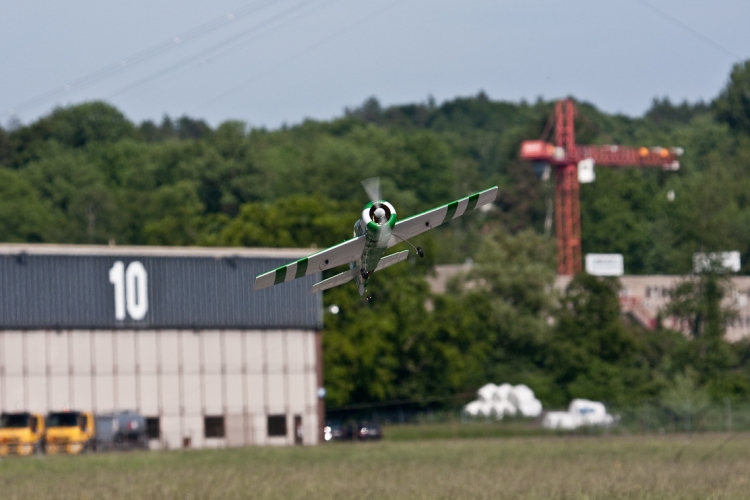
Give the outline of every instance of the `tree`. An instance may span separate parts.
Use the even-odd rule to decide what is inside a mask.
[[[649,378],[648,367],[638,361],[637,354],[642,348],[633,332],[622,321],[618,297],[620,286],[618,280],[613,278],[601,278],[582,273],[575,276],[568,286],[561,301],[557,316],[557,324],[549,345],[545,366],[552,375],[563,396],[560,400],[567,401],[575,397],[621,403],[641,396],[638,392]]]
[[[745,61],[734,65],[730,76],[730,80],[725,88],[714,102],[714,106],[717,118],[721,121],[726,122],[732,129],[746,133],[750,133],[750,60]]]
[[[665,314],[673,316],[688,327],[693,338],[690,363],[700,376],[700,382],[709,383],[737,364],[736,356],[724,338],[727,325],[737,317],[737,312],[723,303],[725,298],[731,290],[730,276],[717,260],[709,261],[709,266],[696,277],[687,278],[676,286],[672,299],[665,309]]]
[[[35,243],[56,241],[61,236],[56,230],[56,219],[52,214],[48,203],[38,197],[32,186],[23,179],[18,173],[0,167],[0,242],[28,242]]]
[[[693,338],[698,339],[721,339],[729,323],[736,318],[737,313],[733,308],[724,306],[722,302],[731,290],[731,284],[730,275],[716,262],[712,262],[711,267],[701,272],[698,276],[685,279],[676,286],[671,301],[665,309],[666,314],[673,316],[687,324]]]
[[[296,247],[328,247],[352,237],[354,215],[358,212],[353,207],[321,197],[307,196],[293,196],[278,200],[273,204],[257,203],[249,203],[242,206],[239,215],[228,223],[219,236],[218,244],[233,246]]]
[[[554,310],[555,299],[553,285],[555,277],[554,248],[553,241],[529,230],[513,235],[497,228],[485,236],[471,271],[451,285],[450,291],[460,297],[459,305],[454,311],[464,311],[453,320],[459,325],[471,325],[474,330],[463,332],[470,339],[476,339],[487,351],[483,359],[474,355],[472,346],[465,350],[483,366],[480,371],[477,366],[470,369],[479,372],[483,380],[472,379],[481,384],[491,380],[528,384],[545,399],[550,395],[549,381],[542,372],[545,347],[550,335],[549,323]],[[446,330],[451,324],[447,319],[439,324]]]
[[[437,348],[430,337],[434,326],[425,307],[425,299],[428,295],[428,287],[424,279],[424,271],[418,266],[403,263],[374,274],[371,280],[371,300],[359,296],[353,284],[326,291],[324,297],[327,306],[336,305],[339,313],[325,315],[324,351],[325,381],[330,400],[334,405],[395,399],[418,399],[441,391],[445,375],[434,371],[436,367],[431,356],[423,356],[425,351]]]
[[[134,125],[115,107],[100,101],[96,101],[63,108],[57,108],[49,115],[40,119],[29,126],[20,128],[11,134],[15,150],[13,158],[15,165],[19,166],[24,162],[37,158],[41,143],[48,141],[54,141],[68,147],[79,148],[94,142],[113,142],[127,138],[135,138],[137,133]]]

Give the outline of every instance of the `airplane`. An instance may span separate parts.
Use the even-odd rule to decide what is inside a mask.
[[[395,208],[388,202],[380,198],[379,178],[375,177],[361,182],[371,200],[364,208],[360,218],[354,224],[354,237],[339,244],[268,272],[257,276],[254,283],[254,290],[259,290],[349,263],[348,270],[317,283],[311,289],[312,294],[355,280],[361,296],[365,293],[368,280],[372,274],[404,260],[408,257],[409,250],[407,250],[384,256],[385,251],[391,247],[404,242],[412,246],[420,257],[424,257],[424,251],[419,247],[415,247],[407,240],[461,216],[465,213],[491,203],[496,198],[498,187],[496,186],[397,222],[397,214]]]

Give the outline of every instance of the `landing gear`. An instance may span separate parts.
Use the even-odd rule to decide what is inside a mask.
[[[416,247],[416,250],[419,257],[422,258],[424,257],[424,252],[422,248],[420,247]]]
[[[361,274],[362,278],[366,280],[369,278],[369,274],[371,274],[364,268],[361,269]]]

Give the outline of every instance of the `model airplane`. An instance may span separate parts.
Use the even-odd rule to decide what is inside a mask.
[[[312,287],[311,292],[316,293],[355,280],[361,296],[364,292],[371,274],[404,260],[408,257],[408,250],[384,256],[385,250],[404,241],[412,246],[421,258],[425,255],[420,247],[414,247],[407,240],[482,206],[494,201],[498,190],[497,186],[397,222],[396,209],[388,202],[380,199],[379,178],[372,178],[361,182],[372,201],[364,207],[360,218],[354,225],[354,238],[256,277],[253,290],[258,290],[349,263],[349,270],[319,282]]]

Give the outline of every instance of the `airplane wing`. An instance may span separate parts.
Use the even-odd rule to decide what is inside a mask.
[[[311,293],[314,293],[332,288],[346,283],[356,278],[359,273],[359,267],[351,269],[315,284],[311,289]],[[379,271],[394,264],[398,263],[408,258],[409,250],[405,250],[382,258],[373,273]]]
[[[254,284],[254,290],[258,290],[288,281],[351,262],[360,258],[365,244],[365,236],[359,236],[286,265],[256,277]]]
[[[498,187],[496,186],[417,215],[405,219],[396,223],[391,238],[388,243],[388,247],[393,246],[451,220],[459,217],[465,213],[480,207],[494,201],[497,195]]]

